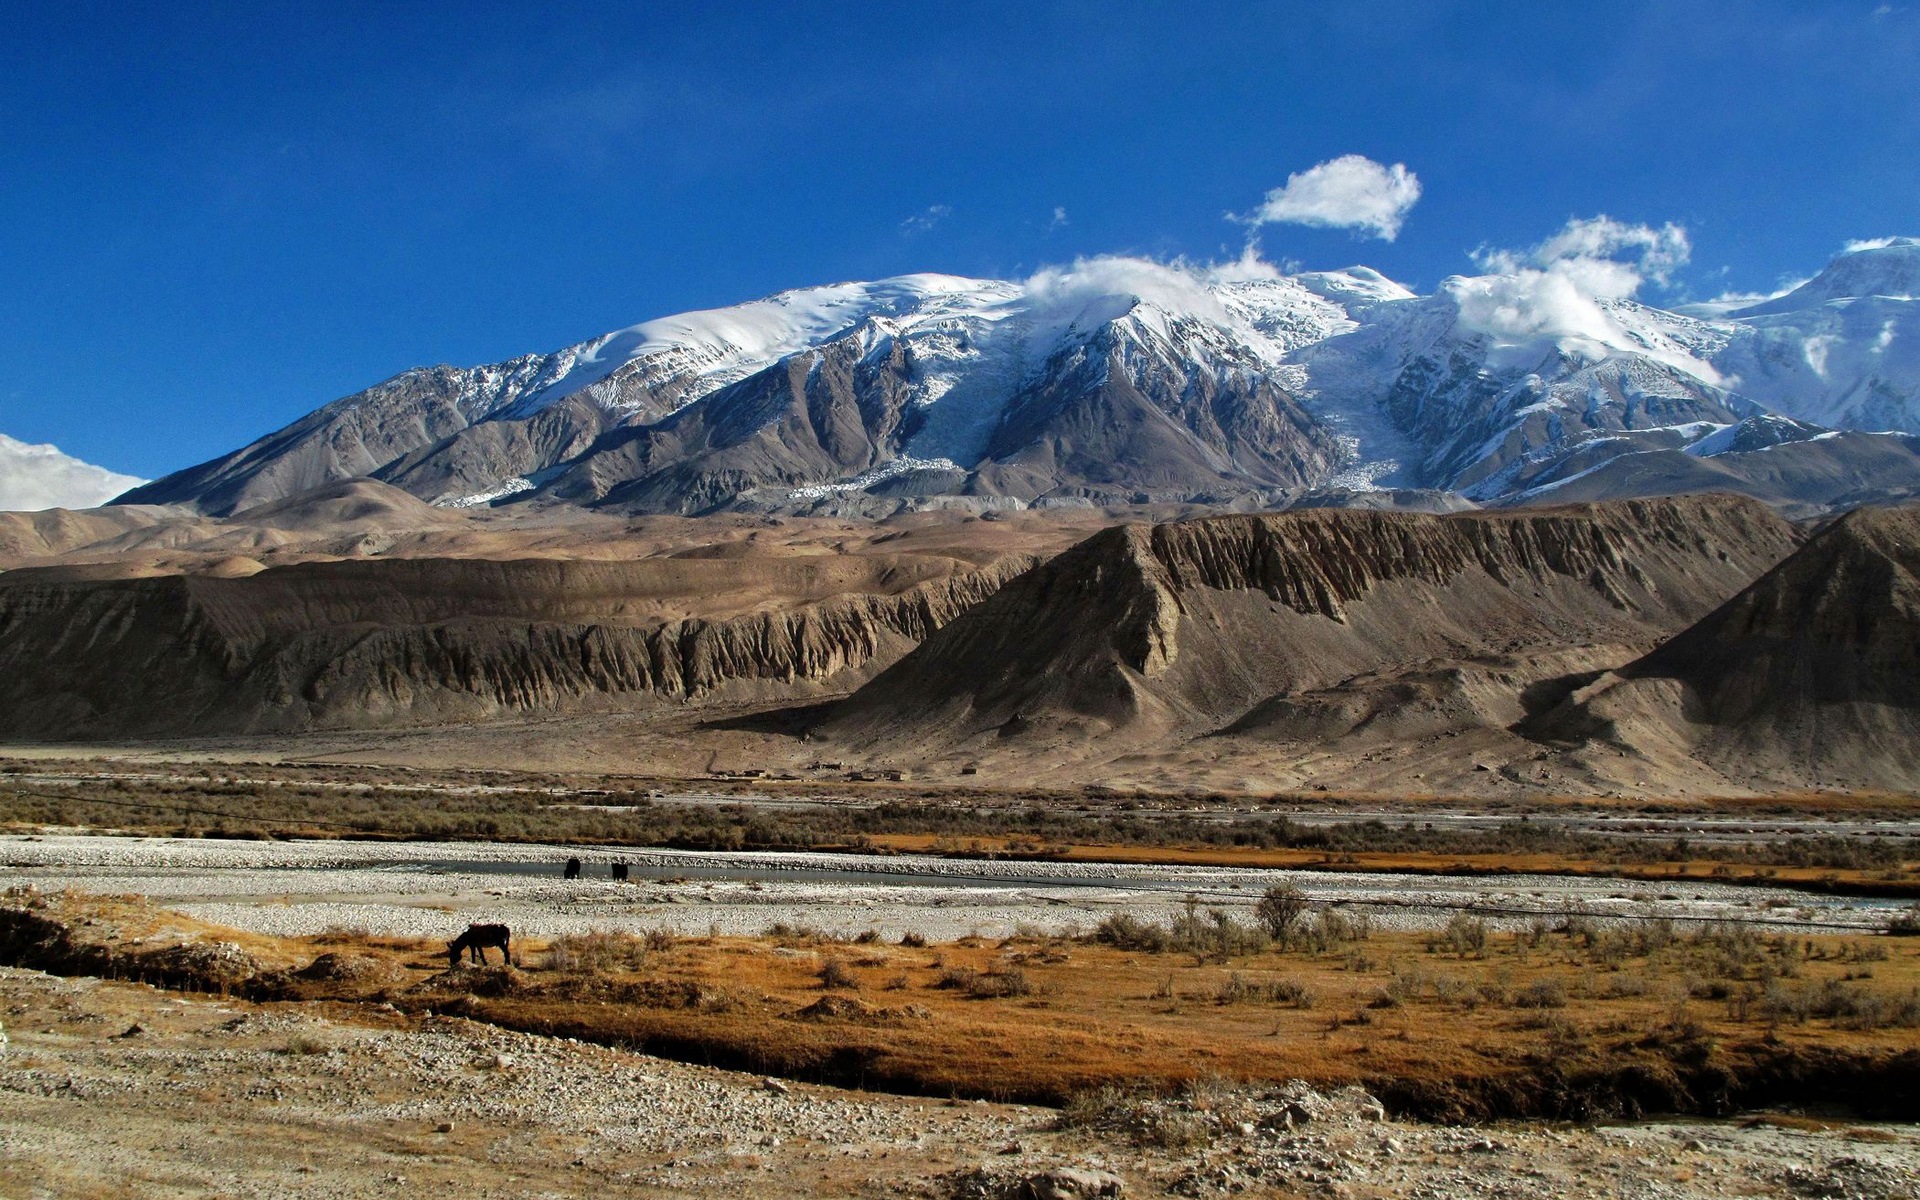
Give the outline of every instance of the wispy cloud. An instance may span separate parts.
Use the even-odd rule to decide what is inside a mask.
[[[953,211],[950,205],[934,204],[922,211],[911,215],[900,222],[900,228],[904,236],[912,236],[928,232],[949,216]]]
[[[1531,356],[1544,343],[1584,342],[1612,348],[1631,348],[1715,383],[1720,379],[1712,367],[1678,346],[1640,345],[1600,301],[1629,299],[1649,280],[1665,284],[1692,256],[1686,228],[1670,222],[1660,226],[1627,223],[1603,215],[1573,220],[1538,245],[1520,251],[1482,247],[1472,254],[1485,276],[1445,280],[1442,290],[1454,300],[1463,326],[1487,335],[1496,350]]]
[[[1385,166],[1362,155],[1348,154],[1290,175],[1284,186],[1270,190],[1260,208],[1240,219],[1248,224],[1285,223],[1327,228],[1347,228],[1389,241],[1395,240],[1406,218],[1421,196],[1421,185],[1416,175],[1403,164]]]
[[[1603,214],[1588,219],[1570,219],[1562,229],[1531,249],[1517,251],[1482,247],[1472,254],[1481,269],[1504,275],[1536,270],[1566,275],[1590,295],[1617,299],[1633,295],[1645,281],[1668,284],[1674,271],[1690,262],[1692,248],[1687,230],[1671,221],[1659,227],[1621,222]]]
[[[1896,236],[1854,240],[1845,244],[1844,253],[1854,253],[1867,250],[1882,249],[1897,246],[1920,244],[1920,239]]]
[[[1047,227],[1048,232],[1067,226],[1069,222],[1067,211],[1063,206],[1056,206],[1052,211],[1052,215]]]

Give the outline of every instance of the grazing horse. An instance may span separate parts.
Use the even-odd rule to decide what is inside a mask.
[[[504,964],[511,965],[509,926],[502,924],[471,924],[464,933],[450,943],[447,951],[450,970],[459,967],[462,953],[466,951],[473,959],[483,965],[487,962],[485,952],[487,947],[498,947],[502,950]]]
[[[629,878],[629,868],[626,862],[616,862],[611,865],[611,880],[618,882],[626,882]]]
[[[566,862],[563,874],[565,880],[577,880],[581,874],[581,860],[576,857],[570,857]]]

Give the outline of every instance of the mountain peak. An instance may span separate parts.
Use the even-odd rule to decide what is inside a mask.
[[[1835,300],[1880,297],[1911,299],[1920,296],[1920,237],[1890,237],[1852,244],[1814,277],[1788,293],[1731,314],[1737,317],[1759,316],[1813,308]]]
[[[893,511],[911,505],[1017,506],[1040,503],[1281,505],[1314,488],[1431,487],[1490,502],[1532,495],[1531,484],[1593,468],[1603,454],[1669,453],[1688,441],[1672,430],[1735,425],[1757,406],[1824,429],[1920,430],[1920,376],[1903,296],[1920,290],[1920,240],[1901,238],[1856,244],[1797,294],[1804,311],[1703,322],[1593,290],[1577,271],[1511,270],[1449,278],[1424,298],[1369,267],[1284,274],[1252,253],[1212,266],[1117,256],[1084,258],[1009,281],[927,273],[794,289],[736,305],[664,316],[558,350],[485,367],[417,371],[329,405],[259,442],[130,494],[129,503],[191,503],[208,512],[233,512],[348,478],[372,477],[435,505],[562,501],[646,511]],[[1823,448],[1874,455],[1875,479],[1902,470],[1907,443]],[[1749,427],[1735,440],[1779,442],[1786,426]],[[1820,304],[1821,294],[1876,296],[1870,303]]]

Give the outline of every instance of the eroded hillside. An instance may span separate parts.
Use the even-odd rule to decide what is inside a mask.
[[[1705,615],[1794,550],[1801,534],[1760,504],[1730,497],[1701,497],[1460,516],[1318,510],[1106,530],[1000,591],[838,707],[818,733],[898,758],[978,762],[981,771],[1093,770],[1116,779],[1166,782],[1178,777],[1278,788],[1355,782],[1375,763],[1402,776],[1401,788],[1475,787],[1474,770],[1530,779],[1538,746],[1509,729],[1600,672],[1633,660]]]

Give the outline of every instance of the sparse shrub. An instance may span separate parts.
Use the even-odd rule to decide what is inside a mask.
[[[1268,887],[1254,907],[1256,917],[1271,939],[1284,947],[1290,944],[1294,926],[1306,910],[1308,902],[1305,894],[1291,883]]]
[[[860,986],[860,981],[843,961],[834,957],[828,957],[822,961],[819,971],[820,986],[824,989],[840,989],[857,990]]]
[[[878,930],[870,928],[858,934],[854,939],[855,944],[862,945],[870,945],[880,941],[881,936]]]
[[[1590,919],[1579,915],[1570,915],[1563,920],[1559,930],[1571,941],[1590,947],[1597,936],[1598,929]]]
[[[941,967],[933,985],[936,989],[951,990],[972,991],[975,982],[979,976],[979,972],[973,968],[964,966],[947,966]]]
[[[1535,1009],[1556,1009],[1566,1007],[1567,995],[1565,986],[1557,980],[1538,980],[1515,993],[1512,1002],[1515,1007]]]
[[[1363,913],[1347,914],[1330,907],[1323,907],[1315,911],[1311,921],[1302,922],[1296,927],[1297,935],[1310,950],[1319,953],[1371,937],[1371,919]]]
[[[1394,1005],[1405,1002],[1419,999],[1424,991],[1435,987],[1433,975],[1416,964],[1394,963],[1392,976],[1381,992],[1390,998]]]
[[[1026,997],[1032,994],[1034,989],[1029,978],[1021,968],[1010,966],[998,966],[987,971],[974,974],[966,989],[970,997],[982,999]]]
[[[1114,913],[1105,918],[1095,927],[1093,938],[1096,942],[1127,951],[1161,953],[1169,949],[1173,940],[1168,931],[1159,925],[1142,921],[1126,913]]]
[[[673,949],[677,941],[677,935],[671,930],[664,928],[655,928],[647,932],[644,936],[645,945],[648,950],[662,952]]]
[[[1830,979],[1819,985],[1792,988],[1777,983],[1767,987],[1757,1006],[1760,1016],[1771,1021],[1789,1020],[1801,1024],[1811,1019],[1825,1019],[1842,1028],[1861,1031],[1891,1027],[1911,1028],[1920,1025],[1920,990],[1911,990],[1904,995],[1884,993],[1867,987],[1851,986],[1844,981]]]
[[[924,935],[916,931],[909,930],[901,935],[900,945],[909,948],[924,948],[927,944],[927,940]]]
[[[1206,1084],[1196,1081],[1181,1098],[1172,1098],[1136,1091],[1126,1091],[1109,1085],[1073,1095],[1062,1109],[1058,1124],[1063,1129],[1084,1129],[1122,1135],[1139,1148],[1164,1151],[1187,1151],[1210,1143],[1222,1128],[1216,1104]]]
[[[1240,924],[1225,910],[1213,907],[1208,914],[1212,924],[1211,934],[1212,944],[1210,948],[1215,959],[1223,963],[1231,957],[1256,954],[1266,949],[1269,940],[1262,928]]]
[[[548,969],[578,974],[587,974],[639,969],[646,962],[649,940],[624,932],[595,930],[582,934],[566,934],[556,938],[550,943],[547,959]]]
[[[1288,980],[1250,980],[1236,972],[1219,986],[1215,997],[1218,1004],[1227,1005],[1249,1003],[1282,1004],[1304,1009],[1312,1009],[1315,999],[1314,993],[1304,985]]]
[[[1502,968],[1492,979],[1483,981],[1478,985],[1477,992],[1482,1000],[1497,1007],[1507,1007],[1511,1001],[1511,971]]]
[[[1617,999],[1644,996],[1652,990],[1652,983],[1644,976],[1631,973],[1621,973],[1609,977],[1604,993],[1605,997]]]
[[[1098,1129],[1137,1098],[1112,1085],[1102,1085],[1095,1088],[1076,1091],[1070,1095],[1060,1110],[1056,1124],[1059,1129]]]
[[[1463,958],[1483,956],[1488,942],[1489,931],[1486,920],[1463,912],[1454,914],[1445,930],[1445,938],[1454,953]]]

